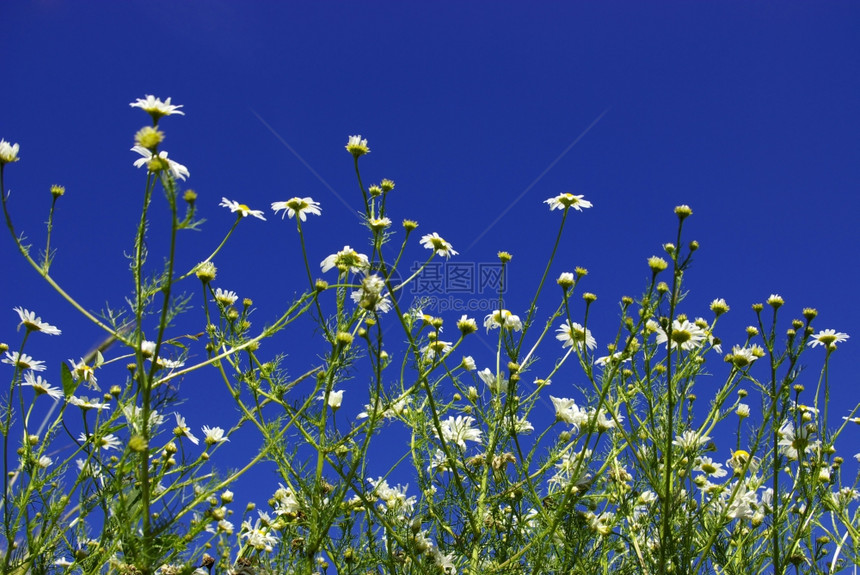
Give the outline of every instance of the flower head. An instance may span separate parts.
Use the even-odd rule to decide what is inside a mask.
[[[44,362],[45,361],[35,360],[30,356],[26,354],[22,354],[16,351],[12,352],[6,351],[5,353],[6,357],[1,361],[3,362],[20,368],[21,370],[30,369],[34,371],[44,371],[46,368]]]
[[[134,102],[130,103],[130,107],[136,107],[140,108],[151,115],[153,119],[157,122],[159,118],[175,114],[184,115],[184,113],[178,109],[184,106],[180,105],[172,105],[170,96],[164,101],[147,94],[143,99],[139,98]]]
[[[12,144],[4,139],[0,139],[0,165],[19,161],[18,153],[19,149],[19,143]]]
[[[367,256],[357,252],[346,245],[342,250],[325,258],[320,264],[322,272],[326,272],[335,267],[336,267],[342,272],[350,271],[356,273],[368,267],[369,263]]]
[[[335,410],[339,409],[342,405],[343,395],[345,390],[334,390],[330,391],[327,403],[329,407]]]
[[[37,396],[44,394],[56,400],[63,398],[63,390],[52,386],[39,375],[34,375],[32,371],[27,371],[24,375],[24,381],[20,384],[23,386],[28,386],[33,388]]]
[[[41,318],[36,317],[34,312],[18,307],[12,308],[18,315],[21,321],[18,327],[25,326],[28,331],[39,331],[51,335],[61,335],[61,330],[41,320]]]
[[[456,255],[459,253],[453,249],[452,245],[439,236],[435,231],[434,233],[425,235],[421,238],[420,242],[422,246],[433,251],[441,256],[448,258],[452,255]]]
[[[222,305],[227,306],[233,305],[237,301],[238,297],[234,291],[223,290],[220,288],[216,288],[214,295],[214,301]]]
[[[557,209],[562,210],[566,210],[571,207],[578,211],[582,211],[582,209],[592,207],[592,203],[583,199],[584,195],[575,195],[568,193],[563,193],[555,197],[545,200],[544,203],[548,204],[552,211]]]
[[[241,217],[253,216],[264,221],[266,220],[261,210],[253,210],[244,204],[239,204],[238,202],[230,200],[222,196],[222,200],[219,206],[228,208],[233,213],[239,212]]]
[[[69,396],[67,402],[78,407],[85,411],[92,409],[94,409],[98,411],[110,408],[110,405],[106,403],[100,403],[95,400],[91,400],[86,397],[79,398],[75,396]]]
[[[557,420],[573,425],[577,430],[588,422],[589,416],[587,410],[576,405],[575,400],[566,398],[557,398],[551,395],[550,398],[555,408]]]
[[[360,135],[351,135],[348,139],[348,143],[345,147],[347,151],[357,158],[370,152],[367,141],[367,139],[362,139]]]
[[[847,333],[837,332],[833,329],[825,329],[813,335],[808,345],[812,347],[816,347],[820,345],[825,346],[828,350],[835,346],[836,343],[841,343],[845,341],[850,337]]]
[[[520,317],[513,314],[508,310],[503,309],[492,312],[485,317],[484,325],[488,332],[491,329],[502,328],[506,330],[522,331],[522,323]]]
[[[224,430],[219,427],[210,427],[205,425],[201,428],[204,434],[204,442],[208,445],[212,445],[228,441],[230,440],[224,436]]]
[[[351,299],[363,309],[383,312],[384,314],[391,310],[392,304],[387,295],[382,295],[385,287],[384,281],[379,275],[369,275],[362,279],[361,287],[351,294]]]
[[[682,321],[675,319],[672,324],[671,342],[670,347],[674,349],[677,344],[684,350],[691,350],[700,347],[707,338],[707,331],[686,319]],[[658,327],[656,341],[658,344],[667,343],[669,336],[665,331]]]
[[[442,435],[442,439],[448,442],[454,442],[464,449],[466,448],[466,441],[480,442],[482,438],[482,431],[478,429],[473,428],[474,418],[469,416],[449,416],[448,419],[440,422]]]
[[[99,447],[104,450],[114,449],[121,450],[122,443],[116,435],[112,434],[101,436],[97,436],[93,434],[86,434],[82,432],[77,439],[82,443],[86,443],[88,440],[92,442],[95,447]]]
[[[145,147],[136,145],[131,150],[143,156],[133,163],[134,167],[140,167],[147,165],[149,171],[155,173],[168,169],[175,179],[185,180],[190,174],[187,168],[183,165],[168,158],[168,152],[164,151],[159,152],[157,155]]]
[[[309,197],[302,198],[294,197],[287,201],[275,202],[270,205],[277,215],[277,211],[284,210],[283,218],[287,214],[291,219],[297,215],[302,221],[306,221],[306,214],[321,215],[321,211],[320,204]]]
[[[595,349],[597,345],[595,338],[592,336],[591,331],[587,329],[575,322],[566,322],[557,329],[556,339],[563,342],[563,347],[570,347],[575,344],[581,351],[584,345],[589,349]]]
[[[198,445],[200,441],[193,434],[188,426],[186,425],[185,418],[178,413],[174,413],[176,421],[176,426],[173,431],[174,435],[177,437],[187,437],[193,444]]]

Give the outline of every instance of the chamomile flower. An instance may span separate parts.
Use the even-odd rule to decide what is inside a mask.
[[[185,418],[178,413],[174,413],[176,421],[176,426],[173,431],[173,432],[176,437],[185,437],[195,445],[199,444],[198,438],[194,436],[189,427],[186,425]]]
[[[132,107],[136,107],[140,108],[151,115],[155,121],[162,117],[176,114],[181,115],[185,113],[179,110],[184,105],[172,105],[170,96],[164,101],[147,94],[144,99],[138,98],[136,101],[129,104]]]
[[[507,310],[503,309],[492,312],[485,317],[484,325],[487,330],[501,328],[507,330],[522,331],[522,323],[519,317]]]
[[[110,405],[106,403],[100,403],[95,400],[91,400],[86,397],[79,398],[75,396],[69,396],[67,402],[78,407],[85,411],[92,409],[99,411],[102,410],[109,409]]]
[[[20,385],[32,387],[37,395],[47,395],[55,400],[61,399],[63,396],[63,390],[52,386],[39,375],[34,375],[31,370],[24,373],[24,380]]]
[[[850,337],[847,333],[837,332],[833,329],[824,329],[813,335],[808,345],[812,347],[823,346],[829,349],[837,343],[841,343],[845,341]]]
[[[306,214],[321,215],[321,211],[320,204],[309,197],[300,198],[295,197],[285,201],[271,203],[271,207],[276,213],[281,210],[284,210],[284,214],[282,214],[282,220],[285,214],[292,219],[295,215],[303,221],[306,221]]]
[[[334,410],[336,410],[340,408],[342,404],[343,396],[345,390],[332,390],[329,394],[328,400],[327,402],[328,406]]]
[[[204,434],[204,441],[207,446],[229,441],[229,439],[224,436],[224,430],[219,427],[210,427],[205,425],[201,428]]]
[[[70,370],[74,378],[80,381],[85,382],[93,389],[98,390],[97,379],[95,373],[95,367],[87,365],[87,364],[82,357],[77,363],[73,359],[69,359]]]
[[[143,156],[137,160],[132,164],[136,167],[140,167],[147,165],[150,172],[159,172],[167,167],[175,179],[185,180],[190,174],[187,168],[183,165],[168,158],[168,152],[164,151],[159,152],[157,155],[148,149],[141,146],[134,146],[131,150]]]
[[[38,331],[50,335],[61,335],[61,330],[41,320],[41,318],[36,317],[34,312],[18,307],[12,308],[18,315],[21,322],[18,327],[24,326],[29,331]]]
[[[722,464],[714,461],[709,457],[704,456],[697,458],[696,463],[695,470],[703,473],[711,477],[718,478],[725,477],[727,473]]]
[[[439,255],[448,258],[453,255],[457,255],[459,253],[453,249],[451,244],[446,241],[435,232],[423,236],[420,241],[421,245],[426,248],[432,250]]]
[[[216,288],[214,295],[214,301],[224,306],[228,306],[232,305],[236,302],[238,298],[237,294],[233,291],[224,290],[220,288]]]
[[[584,345],[589,349],[595,349],[597,345],[595,338],[592,336],[591,331],[585,328],[578,323],[565,321],[557,330],[556,340],[563,342],[563,347],[570,347],[575,344],[581,351]]]
[[[362,139],[361,135],[352,135],[348,137],[348,142],[345,147],[348,152],[357,158],[370,152],[368,145],[367,139]]]
[[[440,423],[441,429],[441,437],[444,441],[456,443],[464,450],[466,447],[466,441],[480,442],[482,439],[482,431],[473,427],[474,418],[470,416],[451,416]]]
[[[82,432],[77,439],[82,443],[86,443],[87,441],[91,441],[95,447],[105,450],[114,449],[121,450],[122,444],[119,438],[113,434],[110,434],[99,437],[93,434],[86,434]]]
[[[231,212],[235,213],[238,212],[241,217],[253,216],[264,221],[267,221],[263,214],[262,210],[253,210],[245,204],[241,204],[235,201],[229,200],[225,197],[222,197],[222,200],[219,206],[228,208]]]
[[[587,410],[577,406],[575,400],[567,398],[560,398],[549,396],[556,410],[556,419],[574,426],[577,430],[588,423],[589,417]]]
[[[550,206],[551,210],[565,210],[568,208],[572,208],[578,211],[582,211],[585,208],[592,208],[592,203],[583,199],[585,195],[576,195],[568,193],[563,193],[555,197],[543,201]]]
[[[384,313],[390,311],[392,304],[387,295],[382,295],[385,287],[384,279],[377,275],[369,275],[362,279],[361,287],[351,294],[351,298],[361,309],[377,311]]]
[[[27,354],[23,354],[16,351],[11,352],[7,351],[5,353],[6,357],[0,361],[20,368],[21,370],[30,369],[34,371],[43,371],[46,369],[44,361],[35,360]]]
[[[672,331],[670,348],[674,349],[679,344],[681,349],[687,351],[695,349],[701,346],[708,336],[707,331],[701,328],[688,320],[680,321],[676,319],[672,324]],[[659,344],[666,344],[669,338],[668,334],[658,326],[656,341]]]
[[[0,165],[19,161],[18,153],[19,151],[19,143],[12,144],[4,139],[0,139]]]
[[[675,438],[672,443],[683,450],[688,451],[696,450],[710,440],[710,437],[706,435],[700,435],[694,431],[687,430]]]
[[[346,245],[342,250],[325,258],[320,264],[322,272],[326,272],[335,267],[340,271],[344,272],[349,271],[353,273],[357,273],[369,267],[369,262],[367,256],[357,252]]]

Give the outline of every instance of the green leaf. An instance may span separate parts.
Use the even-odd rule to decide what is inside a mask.
[[[78,386],[69,368],[64,361],[61,365],[61,375],[64,394],[66,398],[72,396],[76,390]]]

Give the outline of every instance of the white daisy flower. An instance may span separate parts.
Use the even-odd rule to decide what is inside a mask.
[[[4,139],[0,139],[0,165],[19,161],[18,153],[19,151],[19,143],[12,144]]]
[[[282,214],[282,218],[287,214],[291,219],[297,215],[302,221],[306,221],[306,214],[321,215],[321,211],[320,204],[309,197],[301,198],[295,197],[285,201],[271,203],[271,207],[277,215],[279,210],[284,210],[284,214]]]
[[[681,349],[687,351],[695,349],[701,346],[708,336],[707,331],[699,327],[688,320],[681,322],[676,319],[672,324],[672,341],[670,347],[674,349],[676,345],[680,345]],[[666,332],[657,326],[657,333],[656,342],[659,344],[665,344],[668,340],[668,336]]]
[[[34,312],[18,307],[12,308],[18,315],[21,321],[18,327],[25,326],[28,331],[37,331],[51,335],[61,335],[61,330],[41,320],[41,318],[36,317]]]
[[[837,343],[841,343],[845,341],[850,337],[847,333],[837,332],[833,329],[825,329],[813,335],[808,345],[812,347],[823,346],[829,349]]]
[[[86,443],[87,441],[91,441],[95,447],[105,450],[114,449],[121,450],[122,443],[116,435],[110,434],[104,436],[98,437],[93,434],[85,434],[82,432],[77,439],[82,443]]]
[[[211,427],[203,425],[202,429],[204,436],[204,441],[207,445],[211,445],[229,441],[229,439],[224,436],[224,430],[219,427]]]
[[[578,323],[565,321],[557,330],[556,340],[563,342],[563,347],[572,347],[575,343],[581,351],[584,345],[589,349],[595,349],[597,345],[596,341],[591,332]]]
[[[244,204],[241,204],[235,201],[229,200],[225,197],[222,197],[222,200],[219,206],[228,208],[233,213],[239,212],[241,217],[253,216],[264,221],[267,221],[261,210],[253,210]]]
[[[575,195],[568,193],[563,193],[555,197],[543,201],[550,206],[551,210],[564,210],[571,207],[579,211],[585,208],[592,208],[592,203],[583,199],[584,195]]]
[[[168,151],[162,151],[155,155],[148,149],[141,146],[134,146],[131,150],[143,156],[132,164],[136,167],[140,167],[147,165],[151,172],[157,172],[164,168],[164,163],[170,171],[174,178],[184,180],[190,176],[188,169],[183,165],[168,158]],[[154,160],[158,160],[157,164]]]
[[[367,139],[362,139],[361,135],[350,135],[348,139],[348,143],[345,147],[348,152],[352,154],[355,158],[370,152],[368,145]]]
[[[326,272],[336,267],[341,271],[350,271],[353,273],[357,273],[369,267],[369,262],[367,256],[357,252],[346,245],[342,250],[325,258],[320,264],[322,272]]]
[[[71,396],[67,398],[67,402],[80,408],[85,411],[90,409],[101,410],[109,409],[110,405],[106,403],[100,403],[95,400],[90,400],[89,398],[83,397],[79,398],[75,396]]]
[[[34,371],[43,371],[46,369],[44,361],[39,360],[35,360],[27,354],[21,354],[16,351],[12,352],[6,351],[5,353],[6,357],[0,361],[20,368],[21,370],[30,369]]]
[[[368,275],[363,278],[359,289],[353,292],[350,297],[361,309],[379,311],[383,313],[390,311],[392,304],[387,295],[383,296],[382,293],[385,287],[384,279],[377,275]]]
[[[507,310],[503,309],[501,310],[497,310],[486,316],[484,321],[484,325],[487,331],[501,327],[507,330],[522,331],[522,323],[519,316],[513,314]]]
[[[472,427],[475,418],[468,416],[451,416],[446,420],[441,422],[442,439],[448,442],[452,442],[458,444],[462,449],[466,448],[466,441],[480,442],[482,438],[482,431]]]
[[[342,404],[343,396],[345,390],[332,390],[329,394],[327,405],[334,410],[336,410],[340,408]]]
[[[94,389],[98,390],[97,379],[95,373],[95,368],[86,364],[82,357],[77,363],[73,359],[69,359],[70,370],[74,378],[80,381],[86,382]]]
[[[132,107],[136,107],[140,108],[151,115],[156,120],[162,117],[176,114],[181,115],[185,113],[179,110],[184,105],[172,105],[170,96],[164,101],[147,94],[144,99],[138,98],[136,101],[129,104]]]
[[[434,251],[435,253],[448,258],[453,255],[457,255],[459,253],[453,249],[450,243],[449,243],[442,238],[435,232],[423,236],[420,241],[421,245],[426,248]]]
[[[687,430],[673,440],[672,444],[682,449],[691,451],[697,449],[711,439],[710,437],[705,435],[700,435],[694,431]]]
[[[32,371],[27,371],[24,375],[24,381],[20,384],[23,386],[28,386],[33,388],[37,396],[44,394],[56,400],[63,398],[63,390],[52,386],[39,375],[34,375]]]
[[[173,431],[174,435],[177,437],[185,437],[195,445],[199,445],[199,440],[193,434],[188,426],[186,425],[185,418],[178,413],[175,412],[176,426]]]
[[[237,294],[233,291],[223,290],[220,288],[216,288],[214,296],[214,301],[223,305],[228,306],[232,305],[236,302],[238,298]]]

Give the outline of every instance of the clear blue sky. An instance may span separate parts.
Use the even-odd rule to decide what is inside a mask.
[[[372,153],[361,160],[366,181],[394,178],[393,214],[418,220],[424,233],[437,231],[461,252],[460,261],[486,263],[501,249],[514,253],[509,308],[522,314],[555,236],[559,212],[551,213],[541,201],[564,191],[585,195],[596,207],[573,218],[552,276],[578,265],[591,270],[584,288],[599,295],[590,322],[601,346],[613,337],[620,295],[639,296],[649,276],[645,260],[675,235],[674,205],[692,206],[687,238],[702,243],[687,285],[692,291],[684,311],[707,316],[707,302],[723,296],[733,308],[719,334],[727,345],[744,341],[743,327],[755,321],[749,306],[777,292],[786,299],[785,320],[809,305],[819,308],[818,326],[852,334],[833,359],[834,398],[839,406],[856,401],[860,313],[857,296],[860,198],[860,4],[853,2],[473,2],[79,2],[48,0],[2,3],[0,137],[21,144],[21,161],[5,170],[16,226],[41,246],[51,184],[66,185],[55,229],[55,277],[86,306],[98,310],[108,298],[117,306],[131,287],[123,252],[131,247],[144,178],[133,166],[132,136],[148,119],[128,103],[147,94],[173,98],[187,114],[164,119],[165,149],[192,172],[186,186],[197,190],[206,232],[182,239],[186,266],[200,260],[234,220],[218,203],[223,195],[260,209],[293,196],[310,196],[323,204],[323,217],[307,225],[314,262],[348,244],[360,246],[364,240],[354,212],[361,202],[344,146],[349,133],[368,137]],[[288,296],[304,287],[294,227],[269,213],[269,222],[243,221],[230,247],[216,261],[228,287],[255,299],[261,319],[271,317]],[[58,380],[57,361],[84,354],[103,334],[79,320],[15,255],[9,235],[1,242],[2,341],[16,341],[14,305],[26,306],[65,331],[62,341],[33,341],[32,355],[54,361],[48,376]],[[187,416],[192,426],[217,424],[206,377],[183,384],[195,403]],[[809,355],[808,386],[813,386],[822,353]],[[344,398],[358,402],[359,385]]]

